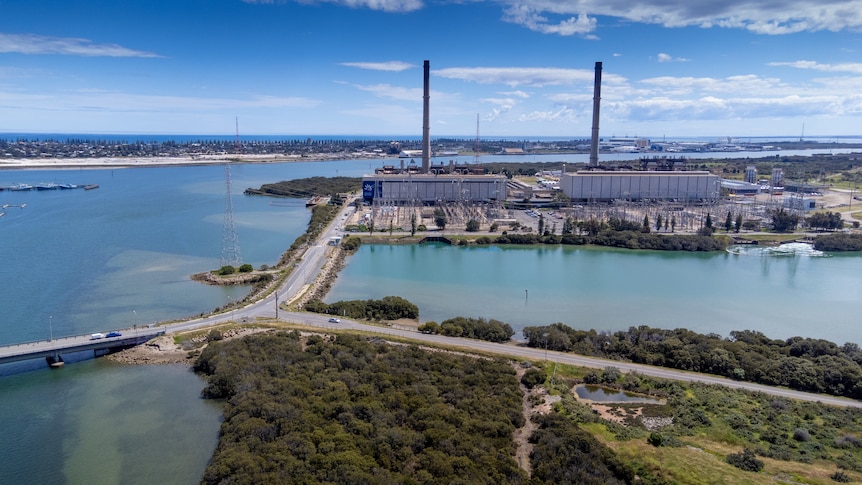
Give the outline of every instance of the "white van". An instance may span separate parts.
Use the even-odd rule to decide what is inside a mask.
[[[100,333],[95,333],[90,336],[90,340],[93,340],[102,339],[105,337],[104,334]]]

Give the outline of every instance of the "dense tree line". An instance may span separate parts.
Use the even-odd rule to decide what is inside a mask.
[[[805,219],[806,224],[812,229],[831,230],[843,229],[843,221],[840,213],[828,211],[824,213],[815,213]]]
[[[603,228],[591,235],[591,231],[581,235],[571,234],[542,236],[537,234],[503,234],[492,241],[498,244],[552,244],[575,245],[592,245],[625,248],[630,249],[642,249],[672,251],[720,251],[727,248],[727,239],[722,237],[716,237],[705,235],[659,234],[642,232],[637,224],[638,230],[624,230],[618,231],[611,228]]]
[[[392,346],[386,343],[373,344],[360,337],[339,335],[332,343],[318,336],[309,337],[304,348],[297,332],[280,333],[212,343],[198,359],[194,369],[207,375],[206,397],[227,399],[219,443],[203,477],[203,483],[367,483],[384,484],[407,483],[427,484],[448,483],[528,483],[528,479],[514,461],[513,430],[523,425],[522,396],[511,366],[507,362],[423,351],[413,346]]]
[[[343,193],[355,192],[361,188],[361,178],[355,177],[328,177],[317,176],[313,177],[298,179],[266,184],[257,189],[247,188],[245,194],[268,195],[295,198],[305,198],[315,196],[333,196]]]
[[[329,304],[324,303],[320,300],[312,300],[305,305],[306,311],[343,316],[349,318],[375,321],[396,320],[403,318],[416,320],[419,315],[418,307],[407,300],[396,296],[386,296],[379,300],[361,300],[339,301]]]
[[[862,251],[862,235],[856,234],[835,233],[817,236],[814,240],[814,248],[821,251]]]
[[[862,350],[856,343],[846,343],[842,347],[826,340],[797,337],[781,340],[771,340],[758,331],[733,331],[727,339],[713,333],[705,335],[683,329],[666,330],[641,326],[615,332],[597,332],[593,330],[577,330],[560,323],[550,325],[526,327],[523,332],[529,346],[601,357],[719,375],[731,378],[770,385],[783,386],[803,391],[823,393],[862,399]]]
[[[440,325],[433,321],[426,322],[417,329],[422,332],[434,334],[439,334],[456,337],[463,337],[483,340],[495,342],[504,342],[509,341],[515,332],[509,324],[493,319],[457,317],[445,320]]]

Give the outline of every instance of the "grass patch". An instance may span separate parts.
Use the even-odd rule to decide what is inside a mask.
[[[854,219],[858,220],[862,220],[862,211],[859,211],[851,213],[851,217]]]

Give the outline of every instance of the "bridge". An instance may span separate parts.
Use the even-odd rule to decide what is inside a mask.
[[[44,358],[53,366],[63,363],[62,354],[67,354],[84,351],[93,351],[95,356],[103,355],[118,350],[138,345],[165,333],[164,329],[148,328],[141,329],[129,329],[114,337],[106,337],[95,339],[90,335],[67,337],[43,341],[31,342],[0,347],[0,364],[22,361],[40,358]]]

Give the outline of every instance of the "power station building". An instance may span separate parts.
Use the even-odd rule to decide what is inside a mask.
[[[392,204],[413,204],[432,205],[440,203],[463,203],[504,201],[507,196],[507,179],[504,175],[466,174],[430,174],[404,173],[367,175],[363,177],[363,199],[369,202]]]
[[[560,188],[565,195],[576,201],[599,202],[617,200],[664,200],[682,202],[712,202],[718,200],[720,195],[720,177],[705,171],[614,171],[592,170],[562,174],[560,181]]]

